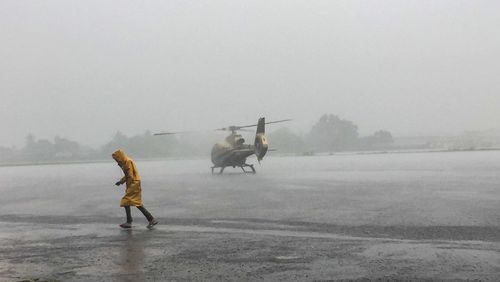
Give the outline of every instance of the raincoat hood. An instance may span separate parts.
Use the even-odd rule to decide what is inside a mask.
[[[126,162],[129,158],[128,157],[124,152],[124,151],[120,149],[116,151],[112,154],[113,159],[118,162],[118,164],[122,165],[126,163]]]

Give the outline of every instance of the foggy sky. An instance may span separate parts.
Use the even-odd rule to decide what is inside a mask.
[[[38,138],[52,138],[57,135],[91,145],[99,145],[109,140],[117,130],[129,135],[151,131],[205,129],[256,122],[258,117],[265,116],[268,120],[290,118],[295,120],[286,126],[298,131],[307,131],[323,113],[335,113],[358,124],[361,135],[380,129],[390,130],[395,136],[452,134],[467,130],[483,130],[500,127],[500,1],[274,1],[270,0],[254,1],[120,1],[51,1],[0,0],[0,146],[22,146],[26,135],[31,132]]]

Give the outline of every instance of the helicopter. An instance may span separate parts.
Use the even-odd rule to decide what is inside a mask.
[[[226,167],[240,167],[244,173],[256,173],[256,171],[253,164],[249,164],[245,161],[248,157],[255,154],[259,163],[264,157],[269,149],[268,141],[265,135],[265,124],[278,123],[288,121],[292,119],[287,119],[269,122],[265,122],[265,117],[260,117],[257,124],[240,126],[232,126],[215,129],[217,131],[230,131],[231,133],[226,137],[224,142],[217,143],[212,147],[211,154],[211,160],[213,164],[211,168],[212,174],[214,174],[215,169],[218,168],[221,175]],[[245,139],[236,131],[246,131],[245,128],[253,127],[257,126],[254,142],[254,144],[245,144]],[[167,135],[180,133],[184,132],[165,132],[161,133],[156,133],[153,135]],[[250,168],[250,170],[246,169],[244,168]]]

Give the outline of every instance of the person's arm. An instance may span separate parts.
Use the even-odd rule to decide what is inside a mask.
[[[130,166],[126,166],[128,165],[126,163],[122,168],[124,175],[119,181],[114,184],[117,186],[121,185],[125,183],[130,174]]]
[[[114,184],[117,186],[124,184],[126,181],[126,176],[123,176],[119,181]]]
[[[128,179],[132,179],[132,166],[128,162],[124,164],[122,168],[123,172],[124,175],[121,180],[115,183],[117,186],[122,184],[128,181],[126,180]]]

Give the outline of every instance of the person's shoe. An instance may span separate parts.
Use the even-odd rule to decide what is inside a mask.
[[[132,228],[132,227],[131,223],[125,222],[127,223],[123,223],[119,225],[120,227],[124,229],[128,229]]]
[[[157,220],[153,218],[150,222],[149,220],[149,225],[148,223],[147,228],[151,229],[151,228],[157,224],[158,224],[158,221]]]

